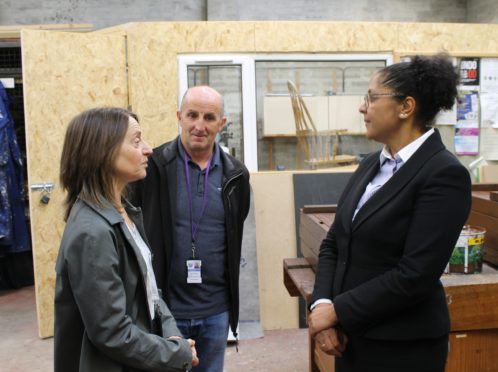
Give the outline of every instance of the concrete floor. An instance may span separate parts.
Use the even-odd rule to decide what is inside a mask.
[[[26,287],[18,290],[8,291],[0,291],[0,372],[9,372],[27,371],[34,372],[50,372],[53,368],[53,339],[39,339],[37,331],[34,287]],[[291,330],[265,331],[263,338],[240,341],[238,354],[233,345],[228,347],[226,353],[225,372],[263,371],[268,372],[308,372],[307,337],[307,329],[293,329]]]

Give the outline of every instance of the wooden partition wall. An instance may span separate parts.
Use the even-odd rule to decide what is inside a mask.
[[[24,30],[22,35],[28,155],[29,183],[51,181],[56,184],[50,205],[37,204],[38,193],[30,192],[37,302],[40,334],[44,338],[53,334],[53,290],[55,278],[54,263],[63,226],[61,210],[62,194],[58,185],[58,164],[65,127],[69,119],[80,111],[95,106],[108,105],[129,106],[140,116],[145,137],[155,146],[176,136],[178,132],[175,114],[178,98],[178,78],[177,55],[187,53],[392,53],[397,61],[398,56],[445,51],[457,56],[498,56],[498,25],[465,24],[344,22],[167,22],[161,23],[133,23],[85,34],[67,33],[52,31]],[[271,176],[254,173],[253,184],[255,199],[261,318],[264,329],[297,327],[297,301],[289,297],[284,287],[274,285],[283,281],[278,276],[282,266],[276,267],[274,263],[295,255],[294,219],[291,177],[284,173]],[[266,198],[264,191],[276,183],[290,194],[273,200]],[[276,241],[272,235],[278,230],[282,239]],[[276,203],[292,203],[283,206]]]

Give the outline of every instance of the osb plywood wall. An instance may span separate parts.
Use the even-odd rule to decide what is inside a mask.
[[[175,113],[178,97],[178,80],[177,55],[184,53],[281,53],[311,52],[315,53],[374,52],[393,52],[397,60],[402,54],[446,52],[464,55],[484,55],[497,53],[498,25],[477,25],[412,23],[292,22],[185,22],[181,23],[143,23],[126,25],[130,60],[130,102],[141,118],[147,137],[155,146],[178,135]],[[284,202],[286,192],[269,198],[277,180],[284,183],[286,175],[254,176],[252,183],[255,199],[261,318],[264,329],[272,329],[294,327],[297,323],[297,312],[295,299],[290,298],[275,270],[280,267],[283,258],[295,256],[294,219],[292,203],[287,210],[281,203],[292,202],[292,198]],[[274,238],[277,230],[279,237],[287,237],[282,241]],[[283,188],[287,187],[292,184],[288,182]]]
[[[181,53],[215,53],[237,51],[254,51],[254,27],[252,23],[238,22],[218,22],[214,23],[198,22],[186,22],[184,23],[142,23],[126,25],[129,55],[130,87],[130,102],[134,110],[139,114],[145,137],[154,145],[158,145],[168,139],[174,138],[178,133],[176,121],[176,112],[178,105],[178,78],[177,55]]]
[[[291,172],[262,172],[251,175],[251,184],[253,191],[255,209],[256,229],[256,238],[258,269],[258,276],[260,307],[260,318],[263,329],[276,329],[295,328],[299,327],[298,316],[298,300],[289,296],[283,284],[283,258],[296,257],[295,220],[288,216],[294,216],[294,206],[293,177]]]
[[[316,53],[373,52],[393,52],[396,61],[401,55],[419,53],[424,54],[445,51],[455,55],[498,55],[498,25],[475,24],[463,24],[344,22],[175,22],[173,23],[134,23],[121,26],[126,33],[128,45],[130,77],[130,103],[135,111],[140,115],[146,136],[153,145],[157,145],[178,135],[175,112],[177,108],[178,96],[178,73],[177,58],[178,54],[198,53],[285,53],[308,52]]]
[[[56,184],[49,205],[39,203],[41,192],[30,192],[30,207],[35,273],[35,280],[39,331],[41,338],[53,335],[53,306],[55,275],[54,266],[63,229],[63,212],[62,208],[63,194],[59,186],[59,162],[66,126],[73,116],[86,109],[96,106],[108,105],[126,107],[127,101],[127,83],[125,67],[125,45],[123,36],[97,36],[90,34],[81,34],[24,30],[22,34],[23,74],[25,107],[26,135],[28,154],[29,183],[50,182]]]
[[[57,180],[58,162],[64,125],[76,112],[93,105],[112,104],[125,107],[129,104],[140,117],[145,136],[153,146],[175,137],[178,132],[175,113],[178,100],[178,76],[177,55],[184,53],[295,53],[393,52],[396,61],[401,55],[445,51],[455,55],[469,55],[482,56],[498,55],[498,25],[349,22],[174,22],[170,23],[132,23],[92,33],[85,36],[50,32],[50,38],[45,32],[27,31],[23,36],[23,48],[27,97],[28,145],[30,149],[30,182]],[[253,182],[256,204],[257,243],[260,279],[261,319],[265,329],[293,327],[298,323],[293,309],[286,318],[286,310],[295,305],[295,299],[290,298],[274,273],[281,258],[295,256],[294,222],[293,205],[286,208],[276,207],[284,200],[276,199],[261,202],[260,191],[269,190],[276,181],[273,177],[256,177]],[[41,335],[49,335],[52,326],[53,276],[54,261],[62,228],[59,190],[55,192],[48,208],[38,206],[36,199],[31,206],[33,226],[37,290]],[[272,237],[275,231],[291,239],[288,244],[276,246]],[[127,43],[128,81],[125,72],[125,52],[123,38]],[[271,259],[267,265],[265,260],[270,251]],[[267,210],[267,202],[276,204]],[[272,210],[272,218],[267,217],[268,212]]]

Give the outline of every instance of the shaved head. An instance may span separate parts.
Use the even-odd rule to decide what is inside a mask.
[[[182,129],[181,134],[181,141],[184,148],[193,160],[203,169],[202,166],[206,165],[212,153],[216,137],[224,126],[227,120],[223,113],[223,99],[220,93],[208,86],[197,86],[188,89],[182,99],[179,111],[177,111],[178,122]]]
[[[200,95],[206,98],[215,99],[219,101],[219,110],[218,114],[222,117],[224,116],[224,101],[222,95],[218,91],[213,88],[203,85],[205,86],[195,86],[188,89],[184,94],[181,101],[179,110],[183,112],[184,104],[194,96],[198,96]]]

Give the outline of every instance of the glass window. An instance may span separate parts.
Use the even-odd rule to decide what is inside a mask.
[[[358,109],[368,88],[371,76],[380,69],[386,66],[386,60],[342,60],[338,61],[300,60],[274,61],[256,60],[255,64],[258,170],[290,170],[326,168],[354,162],[363,154],[376,150],[380,146],[367,140],[363,134],[364,130],[363,118]]]

